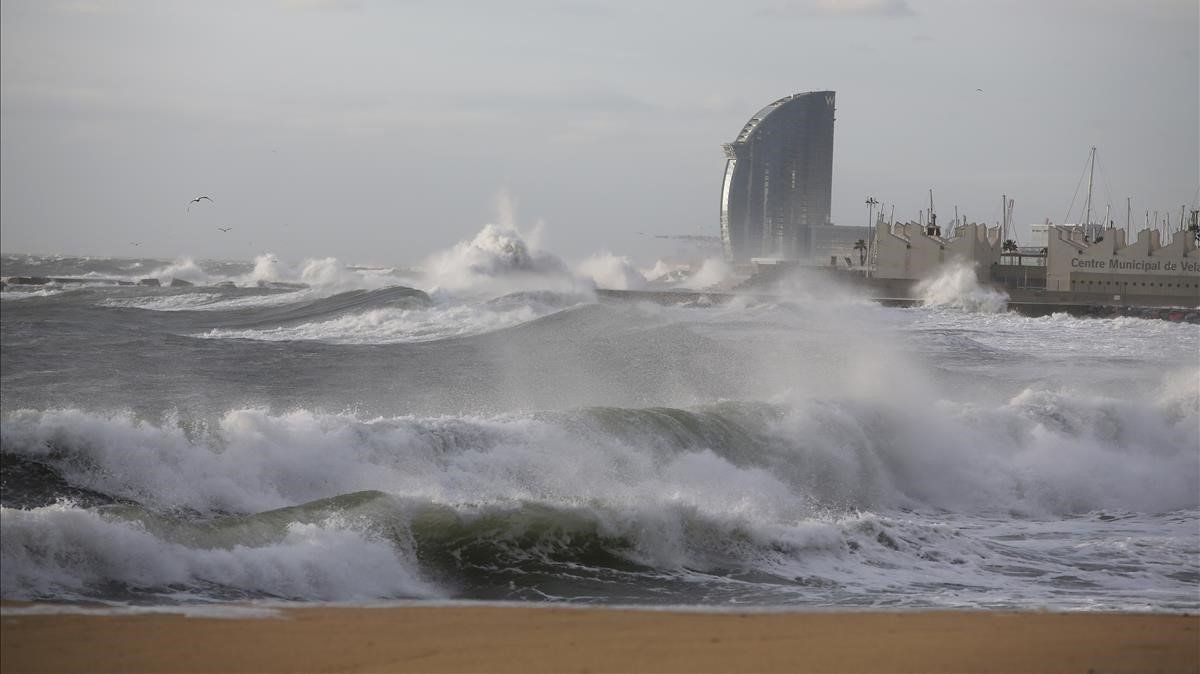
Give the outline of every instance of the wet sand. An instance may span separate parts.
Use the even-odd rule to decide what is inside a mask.
[[[269,618],[190,617],[176,614],[83,615],[76,613],[29,615],[6,610],[0,629],[0,669],[6,674],[35,672],[859,672],[1200,672],[1200,615],[1071,613],[915,612],[718,613],[490,606],[399,607],[379,608],[288,608]]]

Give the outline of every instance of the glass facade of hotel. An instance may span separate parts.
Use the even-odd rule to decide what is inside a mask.
[[[805,260],[813,254],[812,227],[830,224],[835,93],[830,90],[795,94],[775,101],[753,116],[733,142],[724,145],[727,162],[721,193],[720,224],[726,257],[737,265],[759,257],[793,260]]]

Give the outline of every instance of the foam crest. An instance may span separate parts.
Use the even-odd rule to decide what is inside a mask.
[[[437,596],[442,593],[419,577],[414,560],[387,541],[379,539],[336,516],[319,523],[289,523],[279,539],[256,546],[194,547],[157,537],[135,522],[123,521],[93,510],[84,510],[65,503],[31,510],[3,509],[0,519],[0,593],[5,599],[88,598],[101,586],[117,584],[130,589],[200,589],[214,586],[258,596],[318,600],[350,600]]]

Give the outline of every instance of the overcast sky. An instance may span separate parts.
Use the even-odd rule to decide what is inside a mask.
[[[950,218],[955,205],[971,219],[999,221],[1002,192],[1015,199],[1017,222],[1064,221],[1092,145],[1098,146],[1097,209],[1113,203],[1113,218],[1123,225],[1127,196],[1140,223],[1147,208],[1178,217],[1181,205],[1194,203],[1200,183],[1200,13],[1196,0],[752,0],[732,2],[563,0],[202,2],[5,0],[0,7],[0,249],[17,252],[246,258],[268,250],[288,259],[333,255],[350,263],[406,264],[470,236],[497,217],[496,194],[512,195],[518,226],[544,222],[544,247],[570,259],[605,250],[641,258],[655,252],[650,234],[718,234],[718,195],[725,162],[721,148],[763,104],[794,92],[829,89],[837,91],[832,219],[838,224],[865,224],[867,195],[896,208],[896,219],[915,218],[933,189],[939,213]],[[202,193],[215,200],[187,209],[189,200]]]

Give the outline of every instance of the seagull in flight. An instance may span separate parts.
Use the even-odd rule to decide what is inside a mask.
[[[980,93],[983,93],[983,89],[979,88],[977,88],[976,91]]]
[[[229,227],[218,227],[217,229],[223,232],[227,232],[231,230],[233,228]]]
[[[188,206],[188,210],[190,210],[191,206],[203,200],[207,200],[211,203],[214,203],[210,197],[206,195],[202,195],[195,198],[190,201]]]

